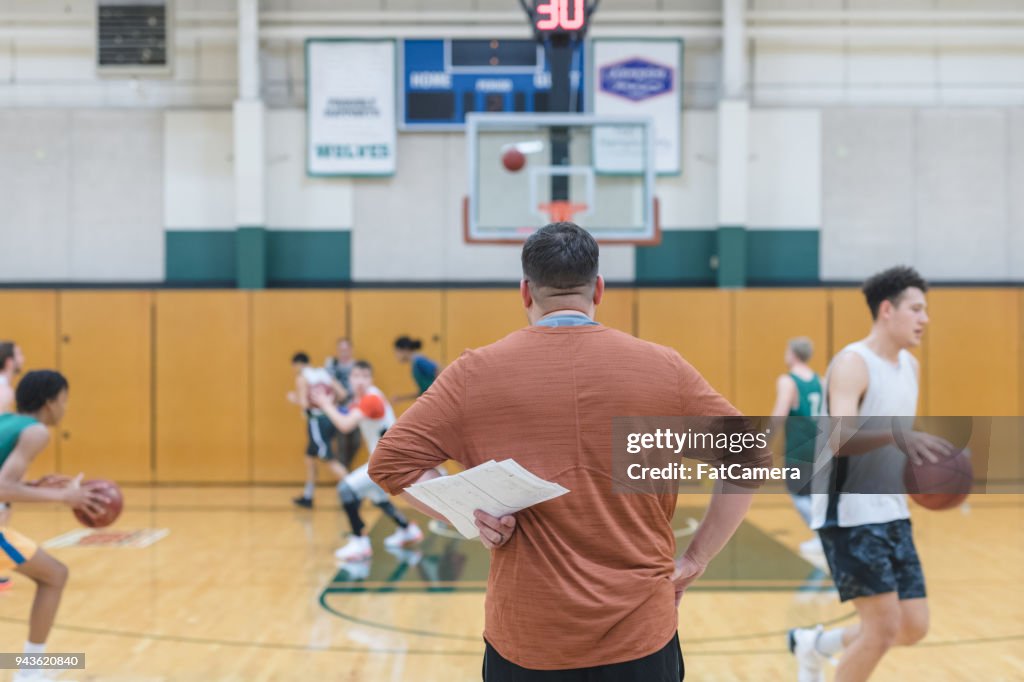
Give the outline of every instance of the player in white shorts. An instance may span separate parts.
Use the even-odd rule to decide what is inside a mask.
[[[336,551],[336,559],[347,561],[367,560],[372,554],[370,539],[364,535],[365,525],[359,512],[362,499],[368,499],[379,508],[398,525],[398,529],[384,541],[388,548],[396,548],[419,542],[423,537],[422,531],[393,506],[387,493],[371,480],[368,474],[368,464],[364,464],[346,476],[338,485],[338,493],[351,525],[352,534],[347,544]],[[358,428],[371,456],[380,438],[395,422],[394,412],[386,397],[373,383],[372,365],[364,361],[356,361],[351,371],[349,382],[354,396],[350,408],[343,410],[338,409],[329,391],[316,389],[310,393],[311,399],[338,430],[347,433]]]

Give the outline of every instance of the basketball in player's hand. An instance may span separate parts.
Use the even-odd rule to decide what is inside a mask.
[[[510,172],[518,172],[526,165],[526,157],[524,153],[518,149],[513,147],[504,152],[502,159],[503,166]]]
[[[102,508],[99,514],[93,515],[83,509],[75,508],[73,512],[78,521],[87,527],[98,528],[106,527],[114,523],[121,513],[123,506],[123,496],[120,489],[115,482],[103,479],[83,481],[80,486],[99,489],[109,500]]]
[[[908,460],[904,472],[904,482],[907,491],[915,502],[921,506],[931,510],[943,510],[956,508],[968,497],[973,481],[973,474],[969,449],[962,449],[955,454],[934,463],[927,462],[917,465]]]

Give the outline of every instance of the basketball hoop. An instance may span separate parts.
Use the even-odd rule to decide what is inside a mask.
[[[571,222],[577,213],[585,213],[589,207],[587,203],[577,203],[559,200],[538,205],[538,209],[549,214],[552,223],[565,222]]]

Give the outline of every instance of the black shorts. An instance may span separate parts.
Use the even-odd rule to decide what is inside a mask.
[[[926,593],[923,571],[913,540],[911,522],[905,519],[896,521],[843,528],[839,527],[823,528],[818,531],[829,567],[841,601],[887,593],[897,592],[900,600],[924,598]]]
[[[678,633],[661,650],[637,660],[595,667],[563,670],[534,670],[521,667],[505,659],[485,640],[486,647],[482,675],[484,682],[678,682],[684,679],[685,671]]]
[[[331,446],[331,442],[337,431],[333,424],[326,416],[322,415],[307,415],[307,435],[308,439],[306,451],[306,455],[310,457],[317,457],[322,460],[328,460],[334,457]]]

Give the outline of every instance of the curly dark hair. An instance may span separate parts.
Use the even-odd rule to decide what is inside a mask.
[[[18,384],[15,395],[18,412],[25,414],[32,414],[42,409],[49,401],[57,398],[61,391],[68,389],[69,385],[67,379],[59,372],[48,370],[35,370],[27,373]]]
[[[864,294],[873,319],[877,319],[880,306],[883,301],[887,300],[897,307],[900,299],[907,288],[917,288],[925,293],[929,287],[924,279],[914,268],[907,266],[895,266],[874,275],[867,279],[861,289]]]

